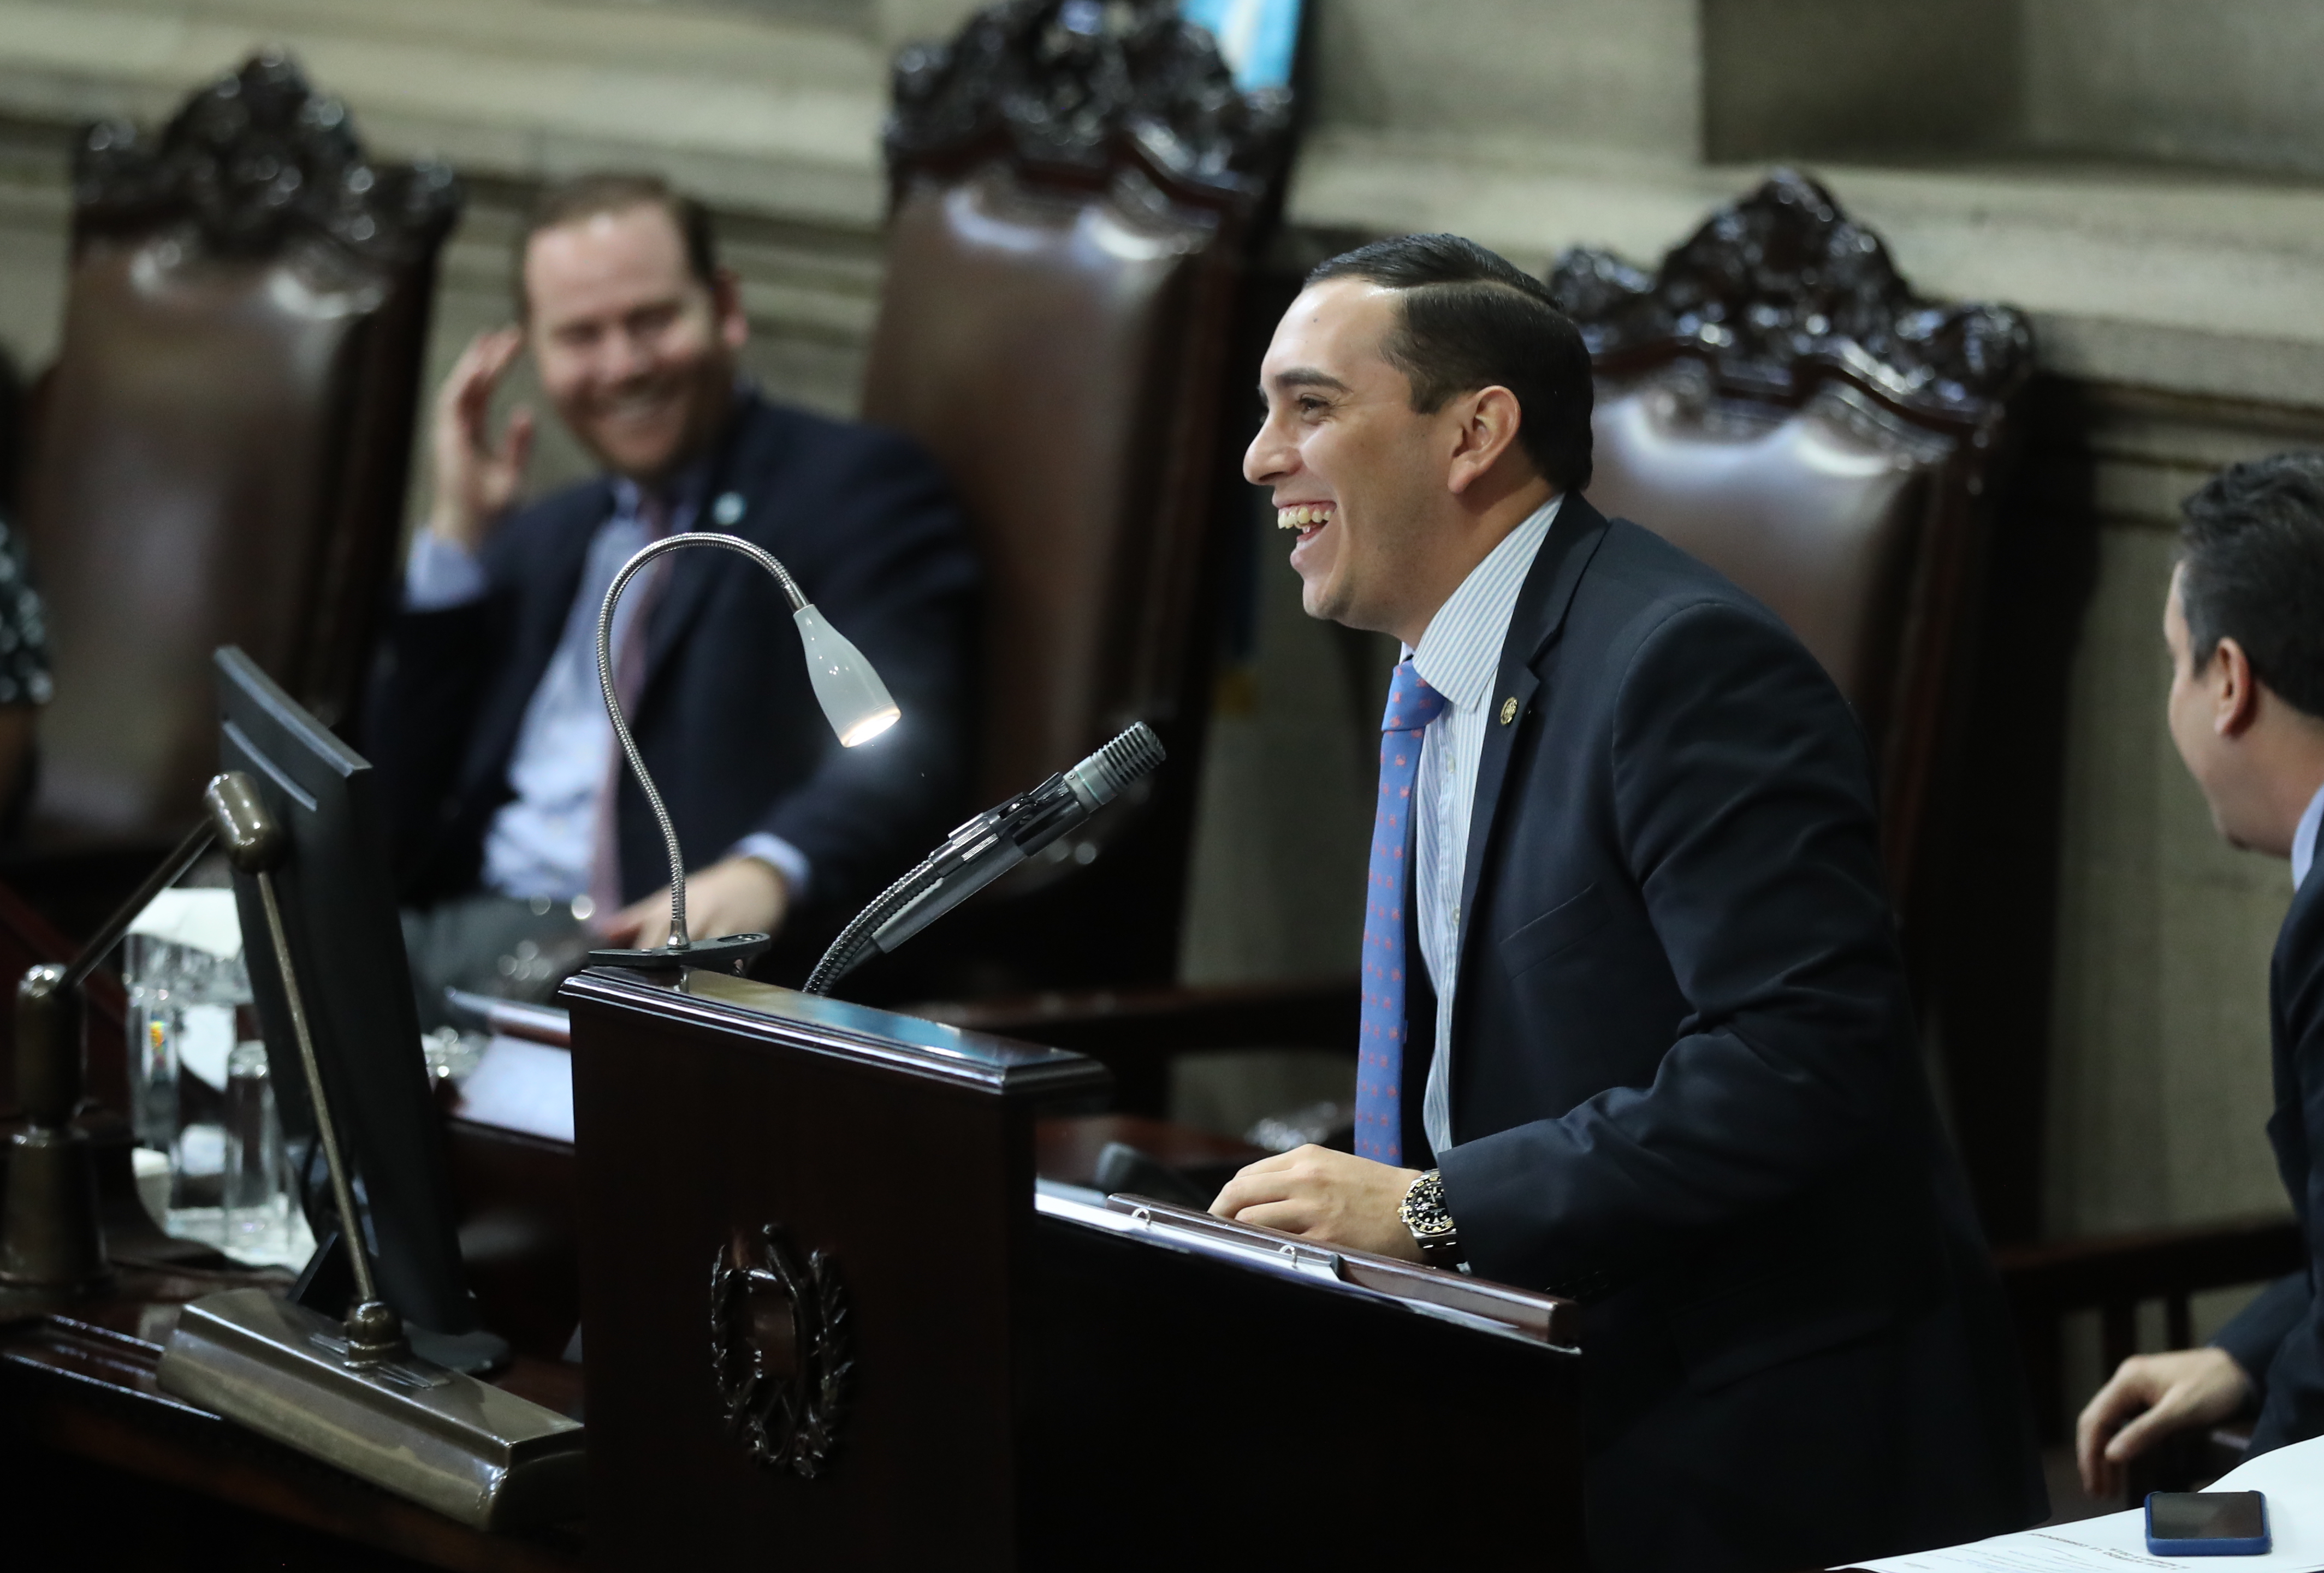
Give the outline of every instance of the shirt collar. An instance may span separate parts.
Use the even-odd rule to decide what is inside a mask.
[[[2324,787],[2320,787],[2308,805],[2297,827],[2292,849],[2292,869],[2295,890],[2303,885],[2314,861],[2320,826],[2324,826]]]
[[[710,468],[710,457],[706,454],[691,461],[653,489],[665,504],[672,531],[683,529],[698,509]],[[616,516],[637,518],[645,488],[630,476],[614,476],[613,483]]]
[[[1427,624],[1418,646],[1408,650],[1419,676],[1452,706],[1463,711],[1475,709],[1488,700],[1517,600],[1532,563],[1559,511],[1563,493],[1554,496],[1513,529],[1463,580]]]

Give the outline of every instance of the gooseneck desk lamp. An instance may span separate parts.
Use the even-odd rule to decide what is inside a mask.
[[[767,934],[746,934],[700,941],[690,939],[686,920],[686,869],[676,830],[622,715],[615,682],[611,637],[616,604],[624,588],[644,566],[667,553],[695,546],[720,547],[750,558],[776,579],[791,603],[815,693],[842,745],[853,748],[888,731],[901,713],[873,668],[853,645],[826,622],[780,562],[756,544],[723,532],[685,532],[663,538],[641,548],[622,567],[608,588],[599,616],[596,661],[604,701],[621,749],[649,802],[665,842],[670,874],[671,919],[668,943],[649,949],[597,949],[589,953],[593,963],[636,968],[705,967],[740,972],[772,942]]]
[[[885,890],[848,924],[821,959],[803,991],[824,995],[841,978],[876,953],[892,951],[962,901],[1044,848],[1162,763],[1165,750],[1154,732],[1140,721],[1074,767],[956,828],[942,846]],[[771,942],[764,933],[697,941],[689,936],[685,917],[685,864],[675,828],[622,713],[612,652],[613,618],[620,594],[639,571],[658,557],[689,546],[713,546],[747,557],[775,577],[791,601],[816,695],[843,747],[855,747],[882,734],[899,719],[900,712],[868,660],[822,618],[779,561],[760,547],[729,533],[696,532],[669,536],[639,549],[614,575],[599,612],[597,658],[603,699],[622,750],[648,799],[664,840],[670,870],[671,922],[669,943],[658,948],[593,950],[594,963],[646,969],[705,967],[741,973]]]

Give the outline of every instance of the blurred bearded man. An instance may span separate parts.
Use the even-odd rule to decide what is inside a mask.
[[[735,274],[717,264],[707,212],[653,177],[596,175],[553,186],[540,196],[515,247],[518,325],[477,336],[442,385],[433,410],[433,507],[414,544],[367,715],[366,748],[383,778],[406,933],[424,1025],[442,1020],[446,986],[542,998],[591,944],[656,946],[668,937],[669,864],[646,799],[619,759],[601,697],[595,649],[598,608],[620,566],[652,538],[686,531],[729,531],[769,550],[883,677],[904,718],[874,742],[842,749],[814,699],[788,603],[766,574],[724,552],[687,550],[660,557],[628,584],[613,625],[613,666],[625,715],[689,856],[687,911],[694,938],[762,931],[778,935],[776,975],[802,972],[816,943],[944,832],[967,777],[975,566],[959,513],[934,462],[906,437],[772,403],[737,376],[748,329]],[[558,417],[604,468],[601,476],[521,504],[534,417],[520,409],[495,438],[489,409],[496,387],[526,353]]]

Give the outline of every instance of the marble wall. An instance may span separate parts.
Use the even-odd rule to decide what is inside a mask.
[[[2311,175],[2324,174],[2324,96],[2317,90],[2316,62],[2324,52],[2324,7],[2296,0],[2023,0],[2024,138],[2031,147],[2064,154],[2116,154],[2151,161]]]

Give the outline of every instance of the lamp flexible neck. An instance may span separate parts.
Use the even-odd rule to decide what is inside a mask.
[[[807,599],[787,569],[770,553],[739,537],[720,532],[685,532],[662,538],[641,547],[624,563],[609,586],[599,614],[596,655],[604,703],[622,751],[645,795],[663,838],[670,871],[671,918],[668,949],[682,952],[690,945],[686,922],[685,864],[675,826],[623,717],[617,692],[612,649],[614,611],[624,588],[640,571],[662,555],[692,546],[715,547],[747,557],[776,578],[797,612],[807,606]]]

